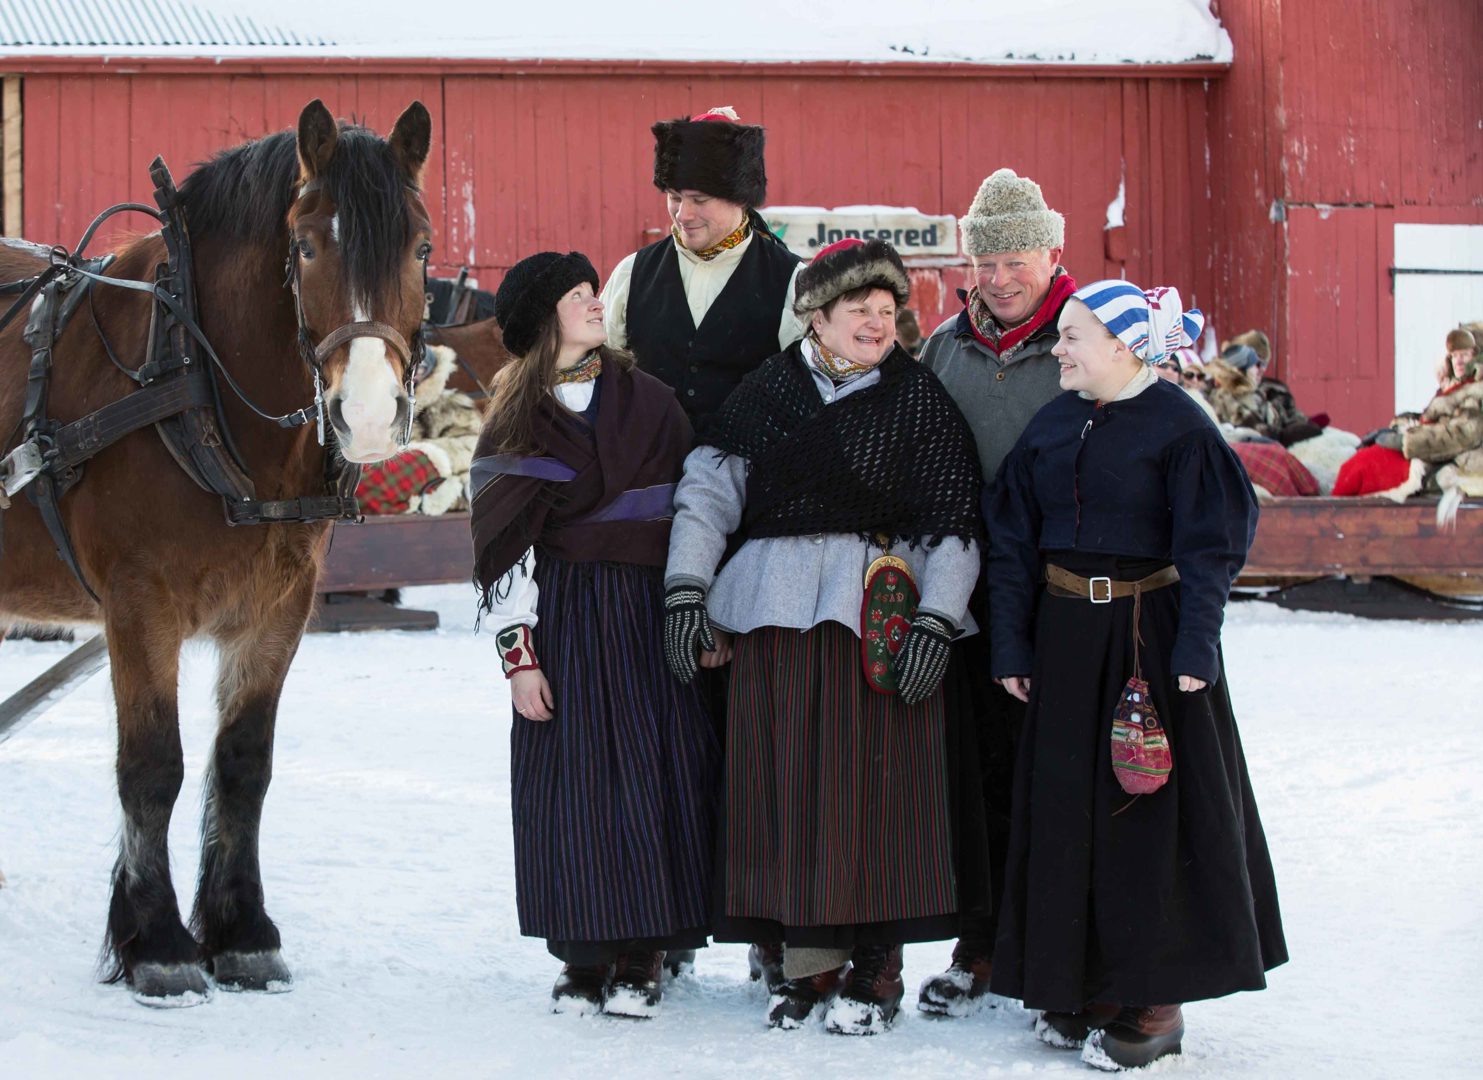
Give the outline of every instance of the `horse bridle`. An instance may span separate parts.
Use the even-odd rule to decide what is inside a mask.
[[[355,338],[372,337],[385,341],[397,354],[403,365],[404,387],[407,397],[407,418],[400,443],[403,448],[411,441],[413,420],[416,407],[416,375],[425,352],[425,339],[420,323],[411,344],[393,326],[377,320],[358,320],[339,325],[315,343],[306,321],[301,295],[297,240],[291,236],[285,266],[286,274],[285,285],[291,288],[294,300],[299,351],[313,377],[317,437],[320,446],[325,445],[326,409],[323,388],[323,365],[335,350]],[[298,187],[295,202],[324,187],[323,179],[315,177]],[[423,292],[425,296],[427,281],[427,261],[423,259]],[[410,192],[417,194],[416,189],[408,187]]]

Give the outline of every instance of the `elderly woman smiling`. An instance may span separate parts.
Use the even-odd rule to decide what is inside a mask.
[[[720,890],[715,923],[717,940],[785,943],[783,966],[768,1007],[771,1026],[796,1027],[827,1004],[826,1031],[868,1035],[889,1026],[900,1008],[902,942],[952,938],[956,896],[948,810],[942,679],[952,638],[962,630],[979,559],[981,472],[970,429],[938,380],[895,344],[895,314],[908,297],[908,279],[898,254],[884,241],[845,240],[822,251],[798,277],[796,309],[810,327],[807,338],[765,362],[735,390],[687,460],[679,490],[666,575],[666,653],[676,674],[688,681],[700,664],[724,661],[736,639],[728,711]]]
[[[1060,315],[1057,356],[1063,393],[1038,412],[1001,468],[990,507],[992,662],[995,677],[1029,704],[1017,769],[1009,855],[991,988],[1043,1011],[1037,1030],[1053,1046],[1084,1046],[1083,1061],[1108,1070],[1140,1066],[1181,1049],[1182,1003],[1265,986],[1264,972],[1287,959],[1272,870],[1223,676],[1219,637],[1224,605],[1254,535],[1257,511],[1251,484],[1218,430],[1180,388],[1157,377],[1149,365],[1198,336],[1202,317],[1183,312],[1172,288],[1145,293],[1125,281],[1101,281],[1078,290]]]

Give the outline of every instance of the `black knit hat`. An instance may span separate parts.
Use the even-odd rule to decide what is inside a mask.
[[[796,282],[794,310],[802,318],[846,293],[868,286],[875,286],[892,292],[898,305],[904,305],[908,300],[910,289],[909,277],[901,258],[892,245],[884,240],[847,238],[821,249],[799,273]]]
[[[734,111],[724,106],[688,119],[683,118],[655,123],[651,129],[655,138],[654,185],[661,190],[695,190],[752,208],[762,205],[766,196],[766,178],[764,158],[765,131],[762,127],[740,123]]]
[[[579,252],[560,253],[545,250],[523,259],[508,271],[495,294],[494,315],[501,328],[505,347],[513,356],[524,357],[534,345],[543,325],[565,293],[584,281],[590,283],[596,293],[600,286],[597,272],[586,256]]]

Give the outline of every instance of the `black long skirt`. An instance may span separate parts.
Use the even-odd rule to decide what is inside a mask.
[[[1012,830],[991,989],[1034,1008],[1075,1011],[1090,1003],[1142,1006],[1181,1003],[1265,987],[1264,973],[1287,959],[1273,872],[1223,676],[1204,693],[1181,693],[1169,664],[1179,613],[1177,585],[1143,596],[1141,668],[1170,741],[1174,764],[1169,780],[1158,792],[1134,799],[1120,788],[1111,766],[1110,732],[1115,706],[1134,667],[1131,597],[1100,605],[1043,593],[1038,609],[1032,691],[1016,772]],[[1055,552],[1048,560],[1079,574],[1129,580],[1150,574],[1162,563]]]
[[[569,562],[538,553],[534,575],[540,590],[534,644],[555,699],[554,720],[537,723],[517,714],[513,718],[511,772],[518,914],[522,934],[546,938],[550,953],[577,965],[609,962],[624,951],[697,948],[709,931],[715,794],[719,779],[720,745],[698,688],[677,682],[662,657],[662,581],[660,569],[625,564]]]
[[[723,829],[720,841],[715,938],[722,941],[779,941],[799,947],[837,948],[941,939],[954,935],[957,905],[947,793],[943,695],[940,690],[916,706],[906,707],[898,696],[877,694],[867,687],[861,665],[859,637],[841,624],[826,622],[807,631],[765,627],[736,639],[728,715]]]

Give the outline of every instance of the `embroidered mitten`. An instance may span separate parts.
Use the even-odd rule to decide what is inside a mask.
[[[698,662],[699,651],[715,651],[716,645],[705,603],[706,592],[695,586],[674,586],[665,593],[664,647],[667,663],[676,678],[685,684],[693,681],[699,669]]]
[[[895,658],[895,673],[898,690],[903,703],[909,706],[917,704],[929,697],[939,685],[946,671],[954,630],[946,620],[931,614],[919,613],[913,620],[905,640]]]
[[[516,624],[507,627],[496,634],[496,646],[502,662],[504,674],[507,679],[519,672],[539,669],[539,664],[533,649],[530,628],[523,624]]]

